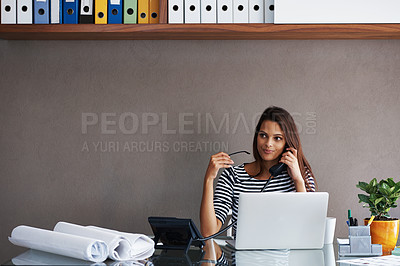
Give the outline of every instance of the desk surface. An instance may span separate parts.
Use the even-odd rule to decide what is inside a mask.
[[[154,265],[230,265],[284,265],[307,266],[332,266],[336,265],[337,253],[336,245],[325,245],[323,249],[317,250],[273,250],[251,251],[235,251],[225,244],[225,239],[216,239],[214,240],[209,240],[203,250],[196,248],[191,248],[186,256],[182,251],[168,250],[157,250],[151,258],[147,261],[123,263],[108,260],[103,263],[94,263],[34,250],[29,250],[7,261],[4,265],[100,265],[147,265],[145,266]]]

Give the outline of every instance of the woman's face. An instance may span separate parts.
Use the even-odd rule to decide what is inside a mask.
[[[284,151],[286,142],[285,139],[284,134],[281,128],[277,122],[267,120],[262,123],[257,138],[257,146],[258,152],[263,160],[268,161],[272,161],[279,160],[280,156]]]

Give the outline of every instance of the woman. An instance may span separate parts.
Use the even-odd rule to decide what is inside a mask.
[[[230,209],[232,209],[232,223],[237,220],[238,201],[240,192],[307,192],[311,192],[315,191],[315,180],[310,166],[303,153],[298,132],[292,116],[284,109],[277,107],[269,107],[264,111],[259,120],[255,132],[253,142],[253,154],[255,161],[251,163],[232,166],[234,163],[228,154],[221,152],[212,156],[209,163],[204,180],[203,193],[200,212],[201,232],[203,236],[209,236],[219,231],[224,223]],[[273,176],[269,173],[269,169],[273,166],[282,162],[287,165],[286,169]],[[226,168],[221,175],[216,186],[215,195],[213,193],[213,184],[218,172],[219,168]],[[233,228],[234,236],[236,231],[236,224]]]

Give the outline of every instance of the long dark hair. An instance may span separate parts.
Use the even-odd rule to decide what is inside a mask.
[[[300,139],[296,125],[291,115],[284,109],[279,107],[271,106],[266,109],[262,114],[260,118],[256,127],[253,142],[253,155],[258,165],[260,170],[256,177],[267,170],[262,162],[262,159],[258,151],[257,146],[257,139],[261,126],[264,121],[272,121],[278,123],[282,130],[285,138],[287,147],[291,147],[297,150],[297,157],[301,173],[305,183],[307,190],[311,189],[309,183],[308,179],[308,175],[312,175],[316,186],[316,182],[310,165],[306,159],[303,153],[301,144]]]

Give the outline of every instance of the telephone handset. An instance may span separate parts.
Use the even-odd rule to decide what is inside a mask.
[[[283,163],[278,163],[280,164],[277,164],[273,166],[269,169],[270,174],[275,177],[281,173],[282,171],[286,170],[287,166],[287,165]]]
[[[266,183],[263,187],[261,191],[262,192],[264,192],[265,188],[267,187],[270,182],[272,178],[278,176],[283,171],[287,169],[287,165],[284,163],[279,163],[277,164],[272,166],[269,170],[270,174],[271,174],[269,178],[268,178]],[[289,146],[285,146],[284,153],[288,147]]]
[[[279,163],[275,165],[270,168],[269,171],[271,175],[272,176],[276,177],[277,175],[281,174],[281,172],[287,169],[287,165],[283,163]],[[284,151],[285,152],[288,147],[289,146],[285,146]]]

